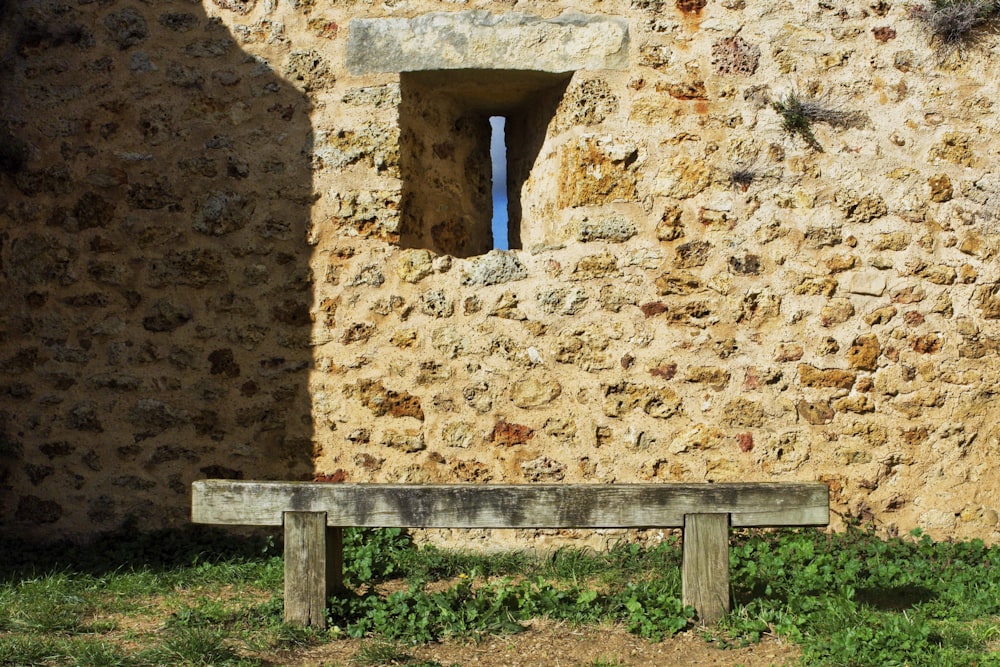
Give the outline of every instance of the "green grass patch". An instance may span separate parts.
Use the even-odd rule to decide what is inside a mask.
[[[59,550],[2,551],[14,557],[0,565],[0,665],[263,665],[275,651],[296,653],[345,636],[365,639],[354,664],[420,664],[401,648],[449,637],[472,638],[520,632],[529,619],[545,617],[571,624],[616,623],[653,642],[662,640],[692,625],[693,611],[680,601],[680,541],[673,535],[654,548],[623,542],[603,552],[566,548],[541,556],[522,551],[487,555],[416,546],[406,532],[347,530],[345,536],[345,577],[357,593],[331,601],[328,632],[283,624],[281,546],[269,538],[224,539],[214,532],[119,536],[109,551],[107,541]],[[736,532],[731,541],[733,613],[706,633],[713,642],[733,646],[756,642],[766,635],[779,635],[801,646],[804,665],[996,665],[1000,665],[1000,549],[978,541],[936,542],[921,534],[886,540],[854,527],[835,535],[813,530]]]

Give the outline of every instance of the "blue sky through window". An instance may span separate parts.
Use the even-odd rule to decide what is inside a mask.
[[[507,164],[505,140],[505,118],[501,116],[491,116],[490,120],[491,130],[491,146],[490,151],[492,166],[492,194],[493,206],[492,225],[493,245],[494,249],[509,249],[508,231],[507,192]]]

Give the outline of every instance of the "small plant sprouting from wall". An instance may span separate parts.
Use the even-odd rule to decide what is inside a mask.
[[[930,33],[933,40],[939,48],[942,57],[946,57],[958,50],[973,43],[985,29],[996,26],[1000,19],[1000,0],[933,0],[930,4],[923,6],[913,6],[910,11],[911,15],[923,24]]]
[[[787,133],[799,135],[810,147],[819,152],[823,152],[823,148],[814,135],[812,128],[813,123],[824,123],[832,127],[840,128],[859,127],[865,123],[865,114],[840,109],[823,99],[805,95],[793,91],[776,101],[772,101],[772,107],[782,118],[782,127]]]

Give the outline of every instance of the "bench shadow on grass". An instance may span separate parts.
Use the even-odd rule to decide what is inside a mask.
[[[241,534],[209,526],[196,525],[149,532],[140,531],[133,525],[127,524],[119,530],[103,533],[84,545],[71,542],[40,543],[9,537],[0,537],[0,584],[57,572],[69,572],[99,576],[126,570],[170,571],[199,564],[258,559],[282,554],[281,537],[261,530],[246,530]]]

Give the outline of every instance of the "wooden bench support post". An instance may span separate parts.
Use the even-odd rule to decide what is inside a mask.
[[[326,628],[326,601],[332,593],[342,588],[342,528],[327,528],[325,512],[308,512],[288,511],[283,513],[284,523],[284,585],[285,623]]]
[[[695,607],[701,624],[714,624],[723,618],[730,610],[728,533],[730,524],[730,515],[725,513],[689,514],[684,515],[682,569],[682,593],[683,603]]]

